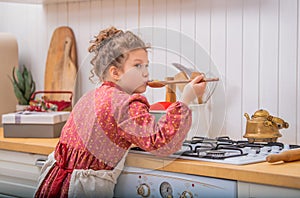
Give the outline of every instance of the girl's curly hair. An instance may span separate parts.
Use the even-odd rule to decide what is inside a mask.
[[[88,78],[93,82],[95,75],[101,80],[99,81],[104,81],[107,71],[110,66],[115,66],[121,68],[123,64],[128,56],[128,52],[137,49],[144,49],[148,48],[144,42],[136,35],[129,31],[124,32],[114,27],[111,27],[100,31],[98,35],[94,37],[94,40],[90,41],[91,45],[88,49],[89,52],[95,54],[90,63],[94,66],[91,70],[91,76]]]

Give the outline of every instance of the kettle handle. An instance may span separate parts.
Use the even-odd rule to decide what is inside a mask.
[[[244,113],[244,117],[245,116],[247,120],[250,120],[250,118],[248,114],[246,113]]]

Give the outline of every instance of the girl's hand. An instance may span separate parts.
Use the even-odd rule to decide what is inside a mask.
[[[189,83],[185,86],[183,92],[182,97],[180,101],[181,101],[187,105],[189,105],[193,100],[197,98],[202,97],[205,91],[206,86],[206,82],[201,81],[204,79],[204,75],[200,74],[202,75],[200,75],[196,77]]]

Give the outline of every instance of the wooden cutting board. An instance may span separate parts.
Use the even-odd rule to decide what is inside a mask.
[[[45,74],[44,89],[47,91],[73,91],[73,95],[75,95],[75,88],[77,69],[78,71],[77,62],[77,56],[75,39],[74,34],[71,28],[66,26],[62,26],[55,29],[53,33],[48,51],[47,59],[46,63]],[[70,101],[70,95],[62,94],[53,94],[45,96],[49,99],[54,100],[63,100]]]

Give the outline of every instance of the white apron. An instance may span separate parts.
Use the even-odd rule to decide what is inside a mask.
[[[112,198],[114,193],[114,188],[118,178],[122,171],[124,167],[125,160],[128,153],[128,149],[123,157],[117,165],[113,170],[100,170],[96,171],[91,169],[86,170],[80,169],[74,169],[71,176],[68,194],[68,197],[72,198],[77,197],[83,198],[84,197],[95,197]],[[39,178],[39,183],[37,189],[41,184],[47,174],[51,168],[56,162],[54,158],[54,151],[48,157],[48,159],[44,165],[41,170],[41,174]]]

